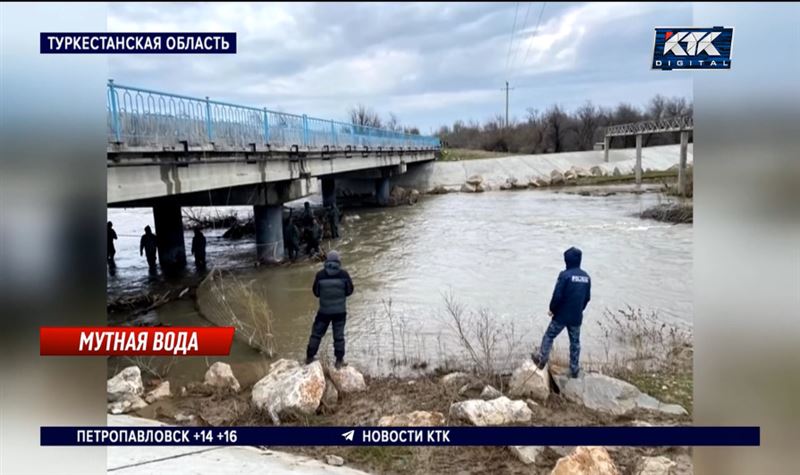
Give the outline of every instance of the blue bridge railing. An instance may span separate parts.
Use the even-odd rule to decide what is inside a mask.
[[[437,137],[417,135],[323,119],[222,102],[205,98],[198,98],[115,84],[113,80],[109,80],[107,88],[108,141],[134,147],[159,147],[177,145],[184,141],[190,146],[204,146],[213,143],[215,147],[239,149],[247,149],[253,144],[269,146],[278,149],[296,147],[303,149],[321,149],[326,146],[330,149],[392,147],[399,149],[439,149],[441,144]]]

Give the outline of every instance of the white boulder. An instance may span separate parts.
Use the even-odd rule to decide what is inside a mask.
[[[253,404],[259,409],[266,412],[275,424],[280,424],[280,415],[312,415],[319,406],[325,390],[325,377],[321,364],[317,361],[307,365],[302,365],[295,360],[280,359],[270,365],[269,373],[254,385],[251,396]]]
[[[503,396],[502,392],[490,385],[486,385],[483,389],[480,395],[480,399],[488,400],[495,399]]]
[[[513,397],[530,397],[537,400],[542,401],[546,400],[549,396],[550,390],[550,378],[546,367],[540,370],[533,361],[528,360],[513,371],[509,384],[508,394]]]
[[[131,396],[141,396],[144,392],[144,387],[142,381],[140,369],[136,366],[131,366],[125,368],[113,377],[107,380],[107,401],[112,402],[128,398]]]
[[[169,381],[164,381],[154,389],[146,394],[145,401],[148,403],[152,403],[158,400],[163,398],[170,397],[171,395],[170,385]]]
[[[537,458],[545,448],[544,446],[509,446],[510,451],[523,463],[527,465],[535,464]]]
[[[237,393],[240,389],[240,385],[233,373],[230,365],[218,361],[211,365],[211,367],[205,372],[204,384],[215,388],[226,389],[228,388]]]
[[[363,375],[351,365],[347,365],[340,369],[332,368],[329,369],[329,376],[339,393],[344,394],[366,391],[367,387]]]
[[[479,426],[486,426],[528,422],[532,419],[533,413],[525,402],[521,401],[513,401],[504,396],[496,399],[488,401],[480,400],[470,400],[458,402],[451,404],[449,411],[450,417],[469,422],[474,425]]]

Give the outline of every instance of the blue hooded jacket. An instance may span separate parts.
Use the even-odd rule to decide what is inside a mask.
[[[564,252],[564,257],[566,269],[559,274],[549,307],[555,321],[568,326],[582,325],[583,311],[590,300],[591,281],[589,275],[580,268],[582,253],[580,249],[572,247]]]

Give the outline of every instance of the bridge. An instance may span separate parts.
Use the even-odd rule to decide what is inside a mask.
[[[373,182],[376,200],[380,205],[388,202],[392,177],[406,172],[409,167],[435,159],[441,146],[437,137],[418,135],[260,108],[121,85],[109,80],[107,87],[107,204],[111,207],[152,207],[159,248],[159,260],[163,268],[181,268],[186,262],[181,206],[253,205],[256,230],[257,258],[261,261],[278,261],[283,258],[282,203],[313,194],[320,179],[324,205],[336,203],[336,181],[353,180]]]
[[[644,135],[662,133],[680,132],[680,155],[678,171],[678,191],[685,196],[686,186],[686,174],[689,132],[693,132],[693,116],[680,116],[676,117],[607,126],[605,131],[604,142],[604,156],[605,162],[609,162],[609,153],[610,141],[613,137],[636,136],[636,163],[634,168],[636,185],[640,185],[642,180],[642,140]]]

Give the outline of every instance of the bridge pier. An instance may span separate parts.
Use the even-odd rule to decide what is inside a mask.
[[[330,206],[336,204],[336,183],[335,178],[331,177],[325,177],[321,179],[321,184],[322,198],[323,206]]]
[[[388,205],[390,196],[391,186],[391,182],[389,177],[382,177],[375,180],[375,190],[376,198],[378,205],[383,206]]]
[[[642,141],[643,137],[642,134],[636,134],[636,150],[635,173],[635,182],[637,186],[641,185],[642,181]]]
[[[283,259],[284,255],[283,222],[282,217],[282,205],[254,205],[254,217],[256,240],[257,258],[258,262],[267,263],[279,262]]]
[[[687,160],[688,138],[689,132],[685,130],[680,132],[680,153],[678,173],[678,189],[681,196],[686,196],[686,176]]]
[[[155,232],[157,236],[158,256],[162,270],[167,271],[180,270],[186,266],[186,259],[184,239],[184,232],[180,205],[172,202],[164,202],[153,205],[153,212],[155,227]]]

